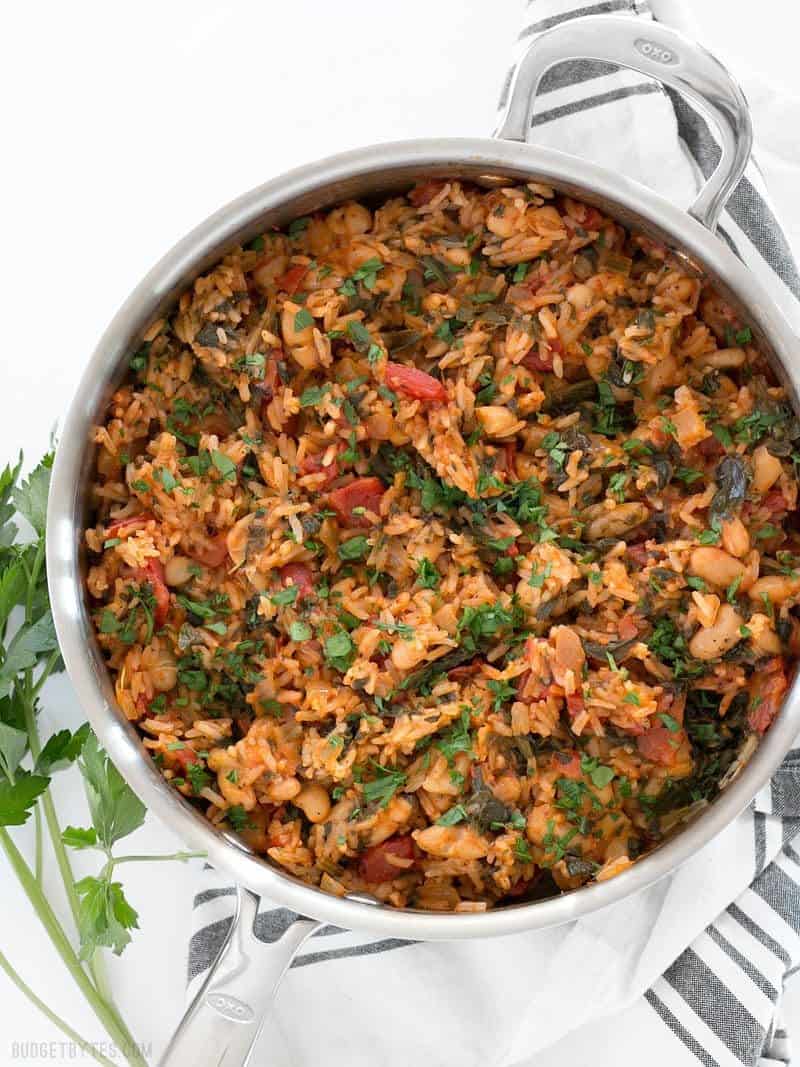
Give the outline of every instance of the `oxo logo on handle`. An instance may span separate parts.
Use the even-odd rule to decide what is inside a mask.
[[[206,998],[207,1003],[221,1015],[231,1021],[243,1023],[251,1022],[255,1017],[254,1011],[248,1004],[229,994],[223,993],[209,993]]]
[[[637,38],[634,43],[634,47],[645,57],[655,61],[664,65],[673,65],[679,62],[680,57],[673,51],[645,38]]]

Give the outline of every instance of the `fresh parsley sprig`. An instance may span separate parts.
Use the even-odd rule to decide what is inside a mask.
[[[125,898],[121,883],[112,880],[112,871],[122,863],[149,859],[185,859],[197,854],[179,853],[172,856],[114,856],[111,847],[142,824],[146,811],[109,760],[86,725],[74,732],[63,728],[41,743],[38,725],[41,690],[50,675],[62,668],[48,597],[45,570],[45,525],[53,454],[49,452],[24,482],[20,480],[22,460],[0,471],[0,848],[54,947],[120,1054],[134,1067],[146,1067],[146,1062],[108,991],[100,948],[107,947],[119,954],[130,941],[130,931],[137,927],[137,914]],[[62,833],[50,789],[52,777],[77,762],[85,780],[92,825],[89,829],[69,828]],[[113,1064],[98,1047],[84,1040],[29,987],[8,958],[0,951],[0,969],[63,1033],[101,1064]],[[45,826],[80,942],[79,952],[73,948],[73,939],[57,916],[43,883]],[[75,881],[67,848],[101,848],[106,858],[100,874]],[[31,863],[18,848],[10,830],[34,819],[34,855]],[[23,517],[33,536],[21,537],[17,516]]]

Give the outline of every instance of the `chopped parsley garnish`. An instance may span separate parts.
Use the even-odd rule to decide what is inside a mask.
[[[518,837],[515,841],[514,850],[516,858],[525,863],[533,863],[533,857],[530,851],[528,841],[522,837]]]
[[[374,289],[377,282],[377,274],[383,269],[384,265],[381,260],[376,257],[371,257],[347,278],[339,291],[342,295],[354,297],[357,293],[356,282],[362,281],[365,288],[370,291]]]
[[[603,788],[609,784],[615,777],[615,773],[613,769],[607,766],[603,765],[595,758],[584,755],[581,759],[581,771],[589,777],[593,785],[598,789]]]
[[[453,826],[463,821],[467,818],[467,814],[466,810],[462,804],[456,804],[436,820],[436,824],[442,826]]]
[[[211,459],[214,466],[222,477],[223,481],[232,482],[236,482],[237,470],[236,464],[227,456],[217,450],[211,452]]]
[[[340,544],[338,548],[338,554],[340,559],[344,561],[353,561],[362,559],[369,553],[370,545],[365,535],[359,535]]]
[[[438,588],[441,580],[441,575],[433,563],[426,558],[422,558],[419,562],[417,574],[417,582],[422,588],[434,590]]]
[[[516,689],[514,685],[504,680],[500,680],[490,679],[487,683],[489,690],[494,694],[493,707],[494,711],[499,711],[504,703],[516,696]]]
[[[663,712],[657,716],[670,733],[676,733],[680,731],[680,725],[676,719],[667,713]]]
[[[435,745],[446,758],[448,764],[452,765],[455,755],[461,752],[471,753],[472,747],[472,741],[470,733],[471,714],[469,706],[465,706],[462,710],[459,718]]]
[[[319,387],[308,387],[301,395],[299,401],[301,407],[306,407],[315,406],[321,402],[330,389],[330,385],[327,384]]]
[[[372,336],[364,325],[360,322],[356,320],[350,320],[347,324],[347,333],[357,351],[364,353],[368,352],[372,343]]]
[[[294,331],[299,332],[313,325],[314,319],[311,313],[305,308],[301,308],[296,313],[294,317]]]
[[[303,642],[309,640],[312,635],[312,629],[306,622],[300,621],[296,621],[291,624],[289,632],[293,642]]]
[[[270,600],[277,606],[285,606],[293,604],[297,597],[299,591],[297,585],[290,585],[271,595]]]
[[[399,771],[381,765],[373,760],[369,761],[376,773],[376,777],[372,780],[363,784],[364,797],[367,803],[379,802],[380,807],[385,808],[398,790],[406,784],[406,775]]]
[[[326,659],[329,664],[342,673],[346,673],[350,668],[354,654],[354,645],[348,633],[342,631],[326,639],[324,643],[324,650]]]

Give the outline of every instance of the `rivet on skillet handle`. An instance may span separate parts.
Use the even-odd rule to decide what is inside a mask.
[[[652,77],[664,85],[676,90],[698,105],[711,117],[717,128],[722,148],[720,160],[689,210],[689,214],[714,233],[723,208],[741,178],[751,153],[753,136],[748,104],[740,87],[723,65],[702,46],[660,23],[629,16],[593,15],[563,23],[535,37],[519,64],[509,90],[504,114],[495,137],[525,142],[529,133],[536,98],[542,77],[554,65],[568,60],[589,59],[614,63]]]
[[[160,1067],[246,1067],[264,1022],[265,1017],[283,977],[303,943],[325,924],[301,917],[294,920],[276,942],[264,943],[255,936],[254,925],[258,908],[258,896],[240,887],[237,891],[237,906],[228,935],[200,990],[181,1021],[160,1063]]]

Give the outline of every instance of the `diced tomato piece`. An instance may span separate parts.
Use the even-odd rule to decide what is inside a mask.
[[[776,514],[787,510],[788,505],[780,489],[771,491],[761,500],[761,506],[767,510],[772,514]]]
[[[201,542],[197,541],[187,550],[187,554],[193,559],[211,569],[219,566],[228,559],[227,538],[227,533],[221,532]]]
[[[676,750],[680,735],[672,732],[664,725],[657,725],[649,728],[637,738],[637,746],[640,753],[644,758],[652,762],[667,766],[675,762]]]
[[[358,478],[344,486],[336,489],[329,494],[328,501],[342,523],[350,526],[369,527],[369,521],[363,514],[352,514],[356,507],[378,514],[385,487],[378,477]]]
[[[283,848],[289,846],[292,840],[294,832],[291,821],[287,823],[283,822],[286,811],[285,805],[280,805],[273,814],[273,817],[269,825],[269,846]]]
[[[189,424],[192,431],[208,434],[213,434],[221,438],[227,437],[231,432],[233,428],[231,424],[230,416],[224,411],[216,409],[202,415],[199,419]]]
[[[584,205],[584,216],[582,220],[583,227],[588,230],[595,230],[599,229],[603,222],[603,216],[596,208]]]
[[[507,442],[503,447],[505,463],[505,469],[508,473],[513,474],[515,473],[515,469],[517,446],[516,442]]]
[[[447,672],[448,680],[457,681],[461,681],[465,680],[481,670],[481,663],[477,661],[475,662],[461,665],[453,668]]]
[[[184,748],[171,750],[169,754],[186,770],[193,765],[201,765],[202,761],[193,747],[187,744]]]
[[[427,373],[416,368],[396,363],[388,362],[386,366],[386,385],[391,389],[411,398],[434,402],[445,402],[448,398],[446,390],[442,383]]]
[[[363,853],[359,861],[359,873],[364,880],[373,884],[378,884],[392,880],[402,875],[409,867],[392,864],[387,857],[395,856],[403,860],[414,860],[415,856],[413,838],[409,835],[398,835],[368,849]]]
[[[444,187],[446,181],[440,180],[429,180],[414,187],[407,195],[410,202],[417,207],[422,206],[430,202]]]
[[[553,366],[552,351],[547,351],[541,352],[538,350],[529,352],[522,360],[522,364],[530,370],[541,372],[548,372],[552,370]]]
[[[282,349],[273,349],[268,353],[265,365],[263,378],[259,381],[252,383],[250,387],[252,394],[260,400],[260,407],[259,414],[262,422],[267,421],[267,408],[274,396],[279,380],[279,363],[283,358],[284,354]]]
[[[636,621],[630,616],[624,616],[620,621],[618,629],[620,639],[627,641],[635,638],[638,634],[639,630]]]
[[[648,558],[648,553],[645,542],[639,542],[627,545],[626,553],[632,561],[641,567],[646,565]]]
[[[323,455],[320,454],[306,457],[300,466],[300,473],[303,475],[323,473],[324,475],[323,481],[319,482],[318,488],[325,489],[341,474],[336,458],[327,466],[323,465]]]
[[[574,718],[585,710],[585,702],[582,694],[578,692],[566,695],[566,704],[568,713]]]
[[[706,438],[695,446],[698,454],[705,458],[715,458],[723,454],[725,450],[724,445],[713,435]]]
[[[164,578],[164,568],[159,559],[149,559],[144,567],[138,568],[135,573],[138,581],[148,583],[151,587],[155,600],[154,622],[157,629],[165,623],[169,610],[170,602],[170,594]]]
[[[531,670],[526,670],[517,677],[516,682],[516,691],[518,695],[524,693],[528,682],[531,676]]]
[[[283,275],[276,279],[276,284],[278,289],[286,291],[289,295],[294,295],[299,288],[302,281],[309,269],[307,265],[297,265],[292,267]]]
[[[788,680],[783,668],[783,661],[779,656],[768,662],[766,669],[754,676],[750,687],[752,695],[751,708],[748,714],[748,722],[753,729],[763,735],[775,719],[788,686]]]
[[[579,780],[581,777],[581,763],[579,754],[576,752],[569,753],[561,752],[554,752],[551,757],[551,763],[553,768],[563,777],[574,780]]]
[[[137,515],[128,517],[111,523],[107,528],[107,538],[124,537],[142,528],[155,517],[150,512],[144,512]]]
[[[288,583],[297,586],[301,598],[305,597],[312,593],[314,589],[313,573],[309,567],[303,563],[289,563],[282,567],[279,572],[283,584]]]

